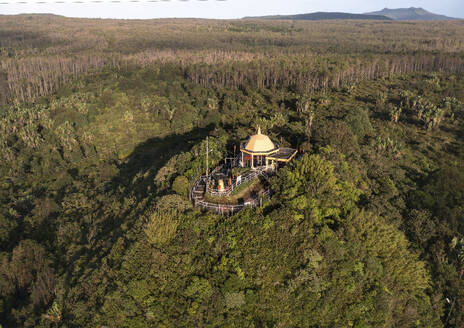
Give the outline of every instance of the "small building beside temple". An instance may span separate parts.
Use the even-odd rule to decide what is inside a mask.
[[[280,148],[278,144],[273,142],[267,135],[261,133],[261,129],[258,127],[257,134],[250,136],[247,142],[240,144],[241,158],[240,167],[248,167],[252,169],[262,169],[269,170],[267,169],[275,170],[281,165],[288,163],[294,158],[297,153],[297,149],[287,148]]]

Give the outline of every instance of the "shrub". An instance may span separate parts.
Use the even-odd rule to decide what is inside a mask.
[[[189,186],[189,182],[187,178],[184,176],[177,176],[172,185],[172,189],[178,194],[182,196],[187,197],[188,193]]]
[[[357,137],[359,141],[363,139],[365,135],[366,135],[372,132],[372,128],[367,110],[361,109],[355,109],[346,116],[345,121],[351,129],[353,134]]]
[[[148,241],[151,245],[159,247],[164,245],[168,243],[175,236],[177,229],[178,223],[173,214],[168,212],[161,213],[159,212],[153,212],[144,230],[146,236]]]

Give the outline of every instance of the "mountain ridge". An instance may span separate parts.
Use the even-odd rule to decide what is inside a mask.
[[[450,17],[443,15],[435,14],[424,9],[420,7],[410,7],[408,8],[399,8],[393,9],[385,8],[379,11],[365,13],[365,15],[376,15],[385,16],[390,18],[394,20],[460,20],[460,18],[456,18]]]
[[[323,20],[344,19],[348,19],[353,20],[357,19],[368,20],[394,20],[390,18],[382,15],[357,14],[338,12],[316,12],[312,13],[289,15],[280,15],[258,16],[253,17],[251,16],[245,17],[242,19],[256,19],[279,20]]]
[[[379,11],[365,13],[359,14],[339,12],[319,12],[299,14],[289,15],[275,15],[244,17],[242,19],[255,19],[278,20],[324,20],[341,19],[354,20],[358,19],[365,20],[462,20],[462,18],[454,18],[443,15],[435,14],[419,7],[411,7],[409,8],[399,8],[393,9],[385,8]]]

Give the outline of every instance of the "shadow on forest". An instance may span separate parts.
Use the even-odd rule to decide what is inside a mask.
[[[94,239],[95,243],[91,244],[81,239],[81,243],[85,246],[75,253],[68,262],[67,286],[72,286],[71,282],[76,262],[79,262],[79,276],[91,267],[96,268],[100,266],[101,260],[111,252],[111,245],[115,245],[120,237],[124,237],[126,248],[129,241],[135,239],[134,233],[127,233],[135,226],[140,226],[140,219],[145,213],[148,206],[152,205],[155,198],[158,194],[154,187],[154,178],[158,172],[173,156],[189,150],[197,143],[204,139],[214,129],[214,125],[210,124],[182,134],[173,134],[160,138],[151,138],[139,144],[119,167],[119,174],[105,185],[107,202],[100,203],[98,208],[94,209],[94,216],[98,222],[98,232]],[[128,206],[124,205],[129,197],[135,198],[135,202]],[[145,202],[142,206],[138,206],[141,202]],[[118,216],[112,216],[116,211]],[[123,260],[121,256],[118,261]]]
[[[109,185],[112,189],[122,186],[128,188],[127,192],[136,196],[139,201],[147,196],[148,187],[153,185],[154,178],[160,169],[174,156],[183,152],[189,151],[195,144],[206,138],[214,128],[213,124],[207,125],[209,126],[196,128],[191,131],[181,134],[172,134],[162,138],[151,138],[136,146],[133,151],[121,165],[119,168],[119,175],[113,179]]]
[[[214,124],[203,127],[199,127],[182,134],[172,134],[165,137],[157,137],[148,139],[134,148],[132,152],[119,167],[119,174],[112,181],[107,184],[106,188],[114,191],[120,202],[124,203],[128,197],[134,197],[137,204],[148,199],[147,205],[151,203],[159,193],[155,188],[154,181],[155,177],[160,169],[174,156],[190,150],[195,144],[205,139],[214,128]],[[103,236],[111,231],[116,236],[122,235],[121,226],[126,223],[128,216],[123,214],[118,218],[107,218],[108,224],[104,224],[103,230],[107,231],[100,231]],[[138,212],[132,217],[136,217],[145,213],[145,207],[140,207],[134,206],[133,209]]]
[[[307,135],[303,133],[297,132],[296,132],[290,128],[286,127],[284,127],[280,129],[278,144],[282,147],[285,147],[282,143],[282,139],[287,141],[289,143],[289,147],[296,148],[303,142],[307,139]]]
[[[464,127],[462,126],[450,126],[443,125],[439,127],[439,129],[447,133],[449,133],[453,135],[456,140],[453,144],[460,146],[458,142],[456,141],[463,140],[464,140]],[[453,153],[457,154],[460,152],[454,152]]]

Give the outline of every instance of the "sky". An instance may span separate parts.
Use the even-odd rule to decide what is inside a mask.
[[[441,14],[453,17],[464,18],[464,0],[355,0],[221,0],[151,0],[157,2],[150,2],[146,0],[139,0],[139,2],[130,2],[130,0],[122,0],[118,3],[104,0],[100,3],[91,3],[92,0],[0,0],[0,14],[39,13],[51,13],[71,17],[106,18],[140,19],[181,17],[214,18],[228,19],[233,18],[241,18],[245,16],[256,16],[282,14],[297,14],[321,11],[331,11],[357,13],[361,13],[380,10],[386,7],[391,8],[420,7],[437,14]],[[53,3],[56,1],[62,1],[66,3]],[[80,1],[84,3],[71,3],[74,1]]]

